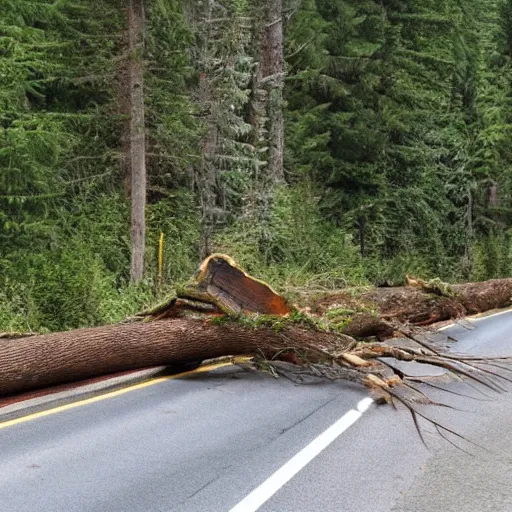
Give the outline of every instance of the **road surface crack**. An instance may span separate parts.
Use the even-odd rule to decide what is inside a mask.
[[[335,400],[339,398],[338,396],[333,397],[316,408],[314,410],[291,425],[282,429],[278,435],[277,437],[281,436],[282,435],[291,429],[300,424],[309,418],[314,414]]]

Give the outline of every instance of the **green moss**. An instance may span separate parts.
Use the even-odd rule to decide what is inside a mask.
[[[280,332],[292,325],[300,325],[311,328],[316,329],[322,328],[320,323],[310,317],[299,311],[294,311],[286,316],[268,315],[253,313],[234,315],[224,315],[212,318],[211,322],[215,325],[223,325],[236,323],[250,329],[256,329],[264,327],[270,328],[275,332]]]

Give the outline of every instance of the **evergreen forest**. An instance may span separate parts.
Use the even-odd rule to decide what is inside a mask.
[[[116,322],[162,298],[193,274],[202,258],[214,252],[229,254],[246,269],[284,292],[403,284],[406,274],[455,282],[476,281],[512,275],[512,0],[0,0],[0,331],[45,332]]]

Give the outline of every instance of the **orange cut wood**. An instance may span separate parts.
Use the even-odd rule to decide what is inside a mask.
[[[214,299],[215,303],[225,311],[236,313],[243,312],[248,312],[283,316],[288,314],[292,311],[285,299],[264,282],[248,275],[228,256],[221,254],[212,254],[201,264],[197,279],[197,290],[205,292]]]

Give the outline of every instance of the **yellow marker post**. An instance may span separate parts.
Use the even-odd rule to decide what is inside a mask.
[[[158,285],[160,289],[162,287],[163,273],[163,250],[164,238],[164,234],[162,231],[160,234],[159,246],[158,257]]]

